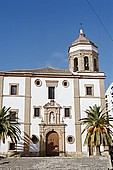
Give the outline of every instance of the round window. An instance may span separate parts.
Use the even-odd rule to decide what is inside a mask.
[[[67,141],[69,144],[73,144],[75,140],[75,139],[72,135],[68,135],[70,136],[67,136]]]
[[[34,144],[38,143],[39,140],[37,136],[36,135],[32,135],[32,138],[31,139]]]
[[[43,85],[42,84],[41,80],[37,79],[35,81],[35,85],[39,87],[39,86]]]
[[[62,83],[64,87],[68,87],[69,86],[69,82],[66,80],[65,79]]]

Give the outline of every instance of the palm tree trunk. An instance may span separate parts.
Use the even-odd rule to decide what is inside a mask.
[[[89,144],[89,156],[93,155],[93,146],[90,146]]]
[[[96,154],[97,156],[101,155],[100,148],[100,146],[98,144],[96,147]]]

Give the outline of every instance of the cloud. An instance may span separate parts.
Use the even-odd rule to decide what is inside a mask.
[[[62,59],[62,62],[67,62],[67,58],[63,53],[59,52],[54,52],[51,56],[52,59],[58,59],[59,60],[60,58],[60,62]]]
[[[67,68],[67,66],[68,60],[66,56],[64,56],[64,54],[60,52],[55,52],[49,57],[50,58],[43,63],[45,63],[45,67],[50,67],[63,69]]]

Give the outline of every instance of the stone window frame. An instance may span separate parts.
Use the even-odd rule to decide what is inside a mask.
[[[16,144],[13,142],[8,142],[8,150],[11,151],[15,151],[16,149]],[[15,146],[14,147],[12,150],[11,148],[11,144]]]
[[[33,134],[32,133],[31,142],[32,140],[33,144],[37,144],[39,141],[39,137],[37,135]],[[36,141],[33,140],[33,137],[35,137]]]
[[[46,83],[46,87],[48,87],[48,99],[55,99],[55,87],[58,87],[58,82],[60,81],[54,80],[55,81],[51,80],[47,80],[45,81]],[[49,97],[50,93],[49,95],[49,90],[50,86],[52,88],[53,86],[54,90],[54,94],[53,98],[51,98]]]
[[[64,80],[62,83],[62,84],[65,88],[69,87],[69,81],[68,80]],[[68,84],[65,84],[66,83]]]
[[[10,109],[9,112],[15,113],[16,117],[15,115],[16,119],[15,120],[11,120],[11,122],[18,122],[18,117],[19,109]]]
[[[17,96],[19,93],[19,83],[9,83],[9,95],[12,96]],[[12,94],[11,90],[12,86],[16,86],[16,94]]]
[[[85,89],[85,97],[94,97],[94,85],[92,84],[86,84],[84,85]],[[92,94],[90,95],[87,94],[87,90],[88,86],[90,88],[92,88]]]
[[[36,79],[34,82],[37,87],[43,86],[42,85],[42,81],[40,79]]]
[[[55,81],[50,80],[46,80],[46,87],[58,87],[58,81],[57,80]]]
[[[71,106],[65,106],[63,107],[64,111],[64,119],[68,119],[67,118],[71,119],[72,117],[71,110]],[[65,114],[65,109],[68,108],[69,110],[69,117],[66,117]]]
[[[75,137],[72,135],[68,135],[66,138],[67,143],[69,144],[73,144],[75,141]],[[72,138],[72,141],[69,141],[69,138]]]
[[[42,106],[33,106],[33,118],[41,118],[41,112]],[[35,114],[35,109],[39,109],[39,116],[35,116],[34,112]]]
[[[48,99],[53,99],[54,101],[55,97],[55,87],[53,86],[51,87],[50,85],[48,88]]]

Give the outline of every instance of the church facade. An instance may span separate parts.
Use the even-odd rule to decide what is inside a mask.
[[[82,154],[87,155],[88,153],[88,147],[84,145],[85,132],[82,136],[81,132],[83,128],[79,123],[80,118],[86,117],[85,110],[92,106],[96,104],[101,106],[105,106],[104,87],[104,81],[105,77],[103,72],[99,72],[98,57],[98,49],[96,45],[88,39],[86,38],[84,33],[81,28],[78,37],[71,45],[68,50],[68,62],[69,68],[68,70],[56,69],[50,67],[34,70],[24,70],[4,71],[0,72],[0,107],[6,106],[7,108],[11,106],[10,112],[14,113],[18,116],[20,124],[21,131],[21,135],[25,138],[25,134],[30,137],[29,146],[28,147],[29,152],[36,153],[40,156],[47,156],[80,155]],[[4,153],[13,152],[15,149],[15,144],[10,141],[8,138],[5,144],[1,143],[0,153]],[[23,141],[23,152],[25,152],[25,144]],[[13,116],[13,121],[15,119]]]

